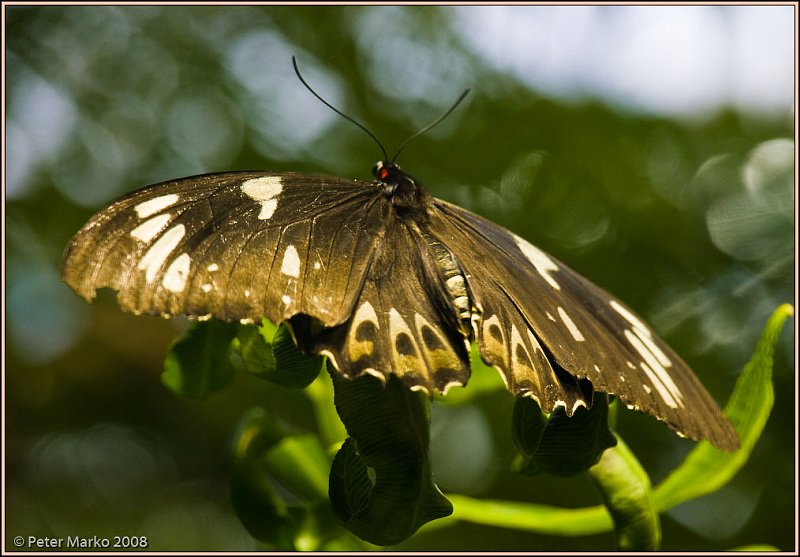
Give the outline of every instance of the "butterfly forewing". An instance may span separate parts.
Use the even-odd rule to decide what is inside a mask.
[[[707,438],[719,447],[731,449],[738,445],[736,434],[711,397],[682,360],[644,324],[643,320],[618,300],[565,265],[508,231],[459,207],[436,200],[436,206],[442,214],[431,221],[438,235],[450,234],[453,250],[467,273],[481,317],[476,334],[483,359],[501,369],[513,389],[516,381],[518,395],[530,390],[547,410],[552,404],[553,377],[538,358],[539,384],[520,384],[519,379],[528,373],[523,355],[532,355],[507,340],[516,328],[519,338],[529,334],[536,339],[552,365],[580,378],[587,378],[595,389],[619,396],[625,403],[652,414],[683,434],[696,439]],[[502,343],[492,336],[493,324],[498,325]]]
[[[125,309],[138,313],[220,317],[229,320],[258,320],[266,316],[277,323],[297,313],[309,313],[328,327],[349,319],[382,227],[377,201],[384,199],[371,183],[288,173],[237,172],[198,176],[154,185],[125,196],[96,215],[71,241],[62,265],[63,279],[87,300],[93,298],[97,289],[107,287],[117,290],[119,303]]]

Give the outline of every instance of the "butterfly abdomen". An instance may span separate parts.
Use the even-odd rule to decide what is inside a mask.
[[[430,248],[433,253],[450,299],[455,307],[461,327],[460,330],[465,337],[471,337],[471,320],[474,306],[468,290],[464,272],[450,251],[429,235],[425,234],[425,238],[429,243]]]

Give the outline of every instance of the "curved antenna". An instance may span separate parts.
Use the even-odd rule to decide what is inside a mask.
[[[394,164],[402,151],[410,142],[428,131],[437,125],[446,118],[449,114],[453,112],[464,99],[470,91],[470,89],[466,89],[451,107],[442,115],[434,121],[405,140],[392,159],[390,165]]]
[[[302,83],[314,96],[329,108],[347,120],[359,127],[371,137],[379,146],[383,154],[384,158],[383,160],[387,160],[388,158],[387,152],[377,137],[364,126],[334,107],[313,90],[301,75],[294,54],[292,60],[295,72]]]

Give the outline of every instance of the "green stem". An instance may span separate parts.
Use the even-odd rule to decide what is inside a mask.
[[[623,550],[656,550],[660,547],[661,535],[660,522],[651,491],[651,485],[649,477],[639,462],[624,442],[618,438],[618,444],[604,452],[599,462],[589,470],[591,476],[614,522],[615,533],[618,547]]]

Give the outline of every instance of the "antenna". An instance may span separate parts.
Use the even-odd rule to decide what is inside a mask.
[[[292,60],[295,72],[302,83],[315,97],[332,110],[344,118],[357,126],[367,133],[379,146],[384,156],[384,160],[389,159],[386,151],[382,144],[373,133],[364,126],[355,120],[334,107],[324,99],[305,81],[300,72],[294,55],[292,56]]]
[[[294,54],[292,60],[295,72],[302,84],[320,101],[336,113],[360,128],[370,136],[379,145],[384,157],[383,161],[388,161],[388,155],[383,145],[374,134],[363,125],[345,114],[333,106],[320,96],[306,81],[302,76],[300,72]],[[435,120],[406,139],[388,164],[393,166],[400,154],[410,142],[436,126],[454,111],[461,103],[471,90],[467,88],[449,109]]]
[[[392,159],[390,164],[394,164],[402,151],[410,142],[433,128],[446,118],[449,114],[453,112],[464,99],[470,91],[470,89],[466,89],[451,107],[442,115],[434,121],[405,140]]]

